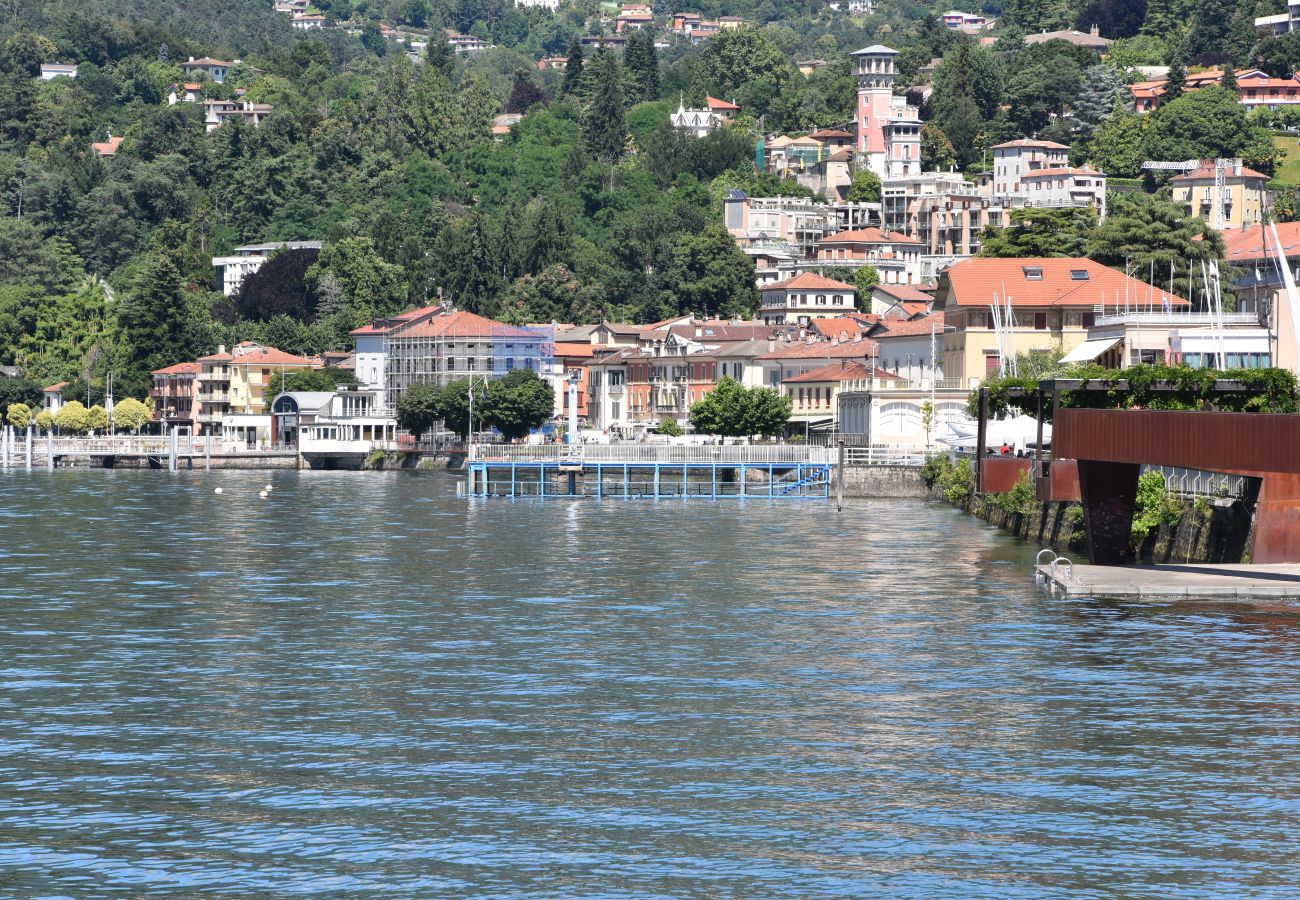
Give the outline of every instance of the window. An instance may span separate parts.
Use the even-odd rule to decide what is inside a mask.
[[[1087,328],[1092,328],[1095,324],[1095,313],[1087,312],[1082,314],[1081,318],[1082,322],[1082,327]]]
[[[1071,270],[1070,277],[1072,281],[1085,281],[1089,280],[1089,272],[1086,270],[1079,270]]]
[[[1046,330],[1048,317],[1046,313],[1034,313],[1034,328],[1037,330]]]
[[[1043,271],[1041,267],[1025,266],[1022,270],[1026,279],[1032,281],[1039,281],[1043,280]]]

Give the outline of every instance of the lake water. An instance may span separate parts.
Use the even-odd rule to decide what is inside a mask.
[[[1296,896],[1300,870],[1300,613],[1292,607],[1121,604],[1050,599],[1031,582],[1033,550],[945,507],[914,502],[789,503],[458,500],[450,475],[62,471],[0,474],[0,895],[8,897],[282,896],[726,898]]]

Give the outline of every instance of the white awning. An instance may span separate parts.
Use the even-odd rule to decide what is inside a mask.
[[[1090,362],[1120,342],[1121,338],[1109,338],[1103,339],[1086,341],[1062,357],[1061,363],[1073,363]]]

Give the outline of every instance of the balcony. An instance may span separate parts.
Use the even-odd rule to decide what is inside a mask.
[[[211,372],[203,372],[198,375],[198,381],[202,383],[211,382],[227,382],[231,379],[228,370],[215,370]]]
[[[201,392],[198,396],[200,403],[225,403],[229,401],[229,391],[209,391],[207,392]]]

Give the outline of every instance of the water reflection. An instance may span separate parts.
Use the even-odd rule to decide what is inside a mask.
[[[1028,580],[1032,551],[941,506],[859,501],[838,515],[826,504],[457,500],[451,478],[320,473],[272,474],[272,496],[258,500],[265,473],[56,472],[0,475],[0,880],[15,896],[268,895],[761,897],[1231,895],[1289,895],[1297,846],[1297,612],[1293,609],[1196,604],[1128,605],[1046,599]]]

